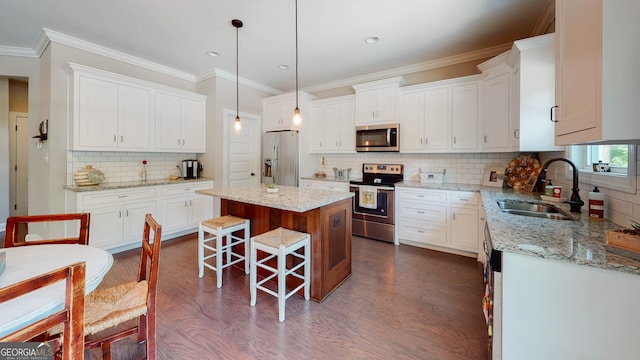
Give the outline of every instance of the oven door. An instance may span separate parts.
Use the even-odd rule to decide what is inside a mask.
[[[359,186],[350,185],[350,191],[355,193],[353,204],[353,211],[352,218],[367,221],[389,224],[394,224],[394,187],[377,186],[377,204],[376,208],[368,208],[360,206],[360,195]]]

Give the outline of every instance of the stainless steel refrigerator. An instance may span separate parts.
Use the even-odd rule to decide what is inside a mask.
[[[298,186],[299,170],[298,164],[299,158],[299,133],[296,131],[275,131],[264,133],[262,137],[262,182],[266,184],[270,184],[274,183],[285,186]]]

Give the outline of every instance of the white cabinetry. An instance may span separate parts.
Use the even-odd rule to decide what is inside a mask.
[[[395,203],[396,215],[396,243],[401,243],[429,248],[471,256],[477,255],[481,230],[480,208],[479,193],[400,187],[396,187],[396,199]]]
[[[296,93],[289,93],[263,99],[263,117],[262,122],[263,132],[285,130],[296,130],[292,123],[293,112],[296,106]],[[304,122],[306,117],[311,115],[311,108],[308,102],[314,98],[310,94],[303,92],[299,92],[299,96],[298,105],[301,111],[303,122],[303,127],[305,126]]]
[[[510,136],[511,132],[510,113],[510,88],[511,70],[502,59],[507,55],[504,54],[489,61],[499,61],[499,63],[485,70],[479,65],[486,77],[482,82],[483,89],[482,94],[483,103],[482,110],[480,137],[482,150],[487,151],[509,151],[511,147]]]
[[[69,68],[72,73],[70,84],[70,102],[71,118],[69,147],[73,150],[106,151],[162,151],[200,153],[205,152],[205,102],[206,96],[76,64],[70,64]]]
[[[71,146],[72,150],[127,151],[148,151],[151,147],[150,141],[151,135],[151,91],[142,87],[128,84],[124,80],[105,72],[95,71],[89,68],[72,65],[73,74],[71,106],[73,120],[71,126]]]
[[[555,33],[515,41],[507,60],[513,71],[512,108],[511,115],[516,126],[512,129],[512,150],[529,151],[561,151],[564,147],[555,145],[554,124],[549,119],[550,110],[555,102],[555,50],[554,45]]]
[[[356,117],[355,122],[357,126],[364,125],[394,123],[398,123],[397,108],[397,104],[398,90],[402,80],[401,76],[393,78],[366,83],[353,85],[356,92]]]
[[[450,125],[449,106],[450,102],[449,99],[450,87],[438,87],[434,88],[420,89],[402,91],[401,96],[401,112],[402,126],[401,147],[401,152],[422,152],[442,150],[447,150],[449,147],[449,131]]]
[[[307,121],[309,132],[309,149],[311,153],[355,153],[355,100],[353,95],[342,97],[318,100],[313,101],[311,106],[312,110],[312,114],[311,119]]]
[[[176,184],[159,186],[161,209],[160,223],[163,225],[163,232],[172,233],[196,228],[201,221],[211,218],[213,213],[213,202],[210,196],[195,194],[196,190],[208,189],[213,187],[213,182],[209,181],[193,182],[185,184]]]
[[[471,82],[471,83],[456,85],[452,86],[451,105],[452,142],[451,149],[458,151],[472,151],[478,149],[478,132],[479,106],[478,82]]]
[[[299,187],[304,188],[310,189],[329,190],[334,191],[349,192],[349,182],[344,182],[325,180],[318,180],[300,179]]]
[[[171,93],[157,92],[155,96],[156,142],[156,147],[160,150],[183,152],[188,152],[205,153],[205,98],[196,94],[189,97]]]
[[[89,212],[91,216],[89,245],[107,249],[113,249],[127,245],[138,244],[141,240],[146,213],[150,213],[156,217],[156,187],[144,187],[125,190],[112,190],[85,192],[70,192],[69,212]]]
[[[636,17],[640,12],[640,1],[571,0],[556,0],[556,95],[555,128],[556,144],[563,145],[582,143],[637,143],[640,138],[640,121],[636,118],[640,110],[640,102],[637,97],[640,92],[640,69],[637,65],[637,60],[640,56],[640,49],[637,45],[637,36],[640,32],[640,23]]]

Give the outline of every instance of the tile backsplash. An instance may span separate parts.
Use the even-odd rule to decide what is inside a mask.
[[[101,152],[79,151],[69,151],[67,160],[68,164],[67,168],[72,170],[67,175],[67,185],[73,185],[73,174],[88,165],[91,165],[104,173],[106,182],[136,181],[141,180],[141,171],[143,167],[142,161],[146,159],[147,179],[149,180],[167,178],[171,175],[180,176],[179,166],[182,160],[189,159],[195,159],[197,155],[188,153],[159,153],[129,152]]]
[[[360,178],[362,174],[362,163],[391,163],[404,164],[404,180],[420,180],[418,173],[421,168],[423,172],[441,172],[446,169],[444,182],[449,183],[472,184],[481,184],[486,165],[502,165],[507,166],[508,162],[520,154],[516,152],[510,153],[454,153],[432,154],[380,153],[332,154],[318,155],[318,167],[320,166],[321,156],[325,157],[325,170],[328,176],[333,176],[333,167],[340,169],[346,169],[351,168],[351,179]],[[313,174],[301,174],[301,176],[313,176]]]

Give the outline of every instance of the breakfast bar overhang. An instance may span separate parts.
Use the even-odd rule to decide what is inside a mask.
[[[311,234],[311,280],[310,297],[320,303],[351,275],[351,249],[352,193],[283,186],[279,186],[278,192],[268,194],[266,185],[250,185],[241,187],[200,190],[196,193],[221,198],[221,215],[232,215],[250,220],[250,235],[255,236],[279,227],[287,228]],[[288,279],[288,287],[293,288],[297,279]]]

